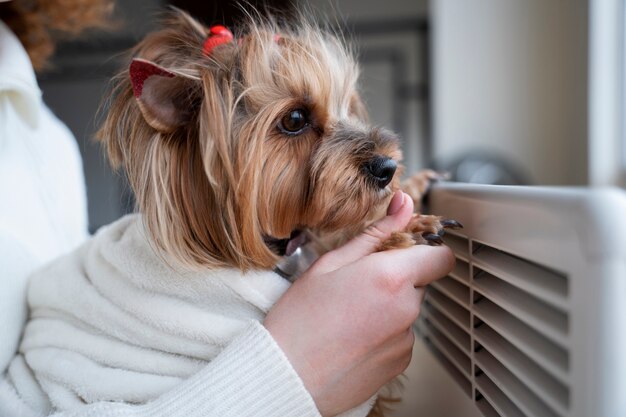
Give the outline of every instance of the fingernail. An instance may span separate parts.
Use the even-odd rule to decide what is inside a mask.
[[[397,191],[392,198],[388,207],[387,214],[389,215],[393,215],[399,212],[401,208],[404,204],[404,193],[401,191]]]

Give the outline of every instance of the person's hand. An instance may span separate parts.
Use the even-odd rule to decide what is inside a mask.
[[[386,383],[405,370],[410,361],[414,338],[411,326],[417,317],[424,294],[424,286],[450,272],[454,265],[454,257],[448,247],[415,246],[407,249],[376,252],[377,246],[394,231],[401,231],[412,216],[413,202],[408,195],[398,192],[390,203],[387,216],[345,245],[320,257],[303,276],[298,279],[268,313],[264,325],[284,352],[313,398],[321,414],[325,416],[335,415],[358,405],[372,396]]]

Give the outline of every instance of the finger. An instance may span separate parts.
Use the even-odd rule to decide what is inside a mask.
[[[434,281],[447,275],[454,268],[455,260],[453,253],[447,246],[436,246],[419,245],[408,248],[374,253],[367,257],[367,261],[359,264],[357,268],[361,269],[361,273],[370,275],[378,273],[384,275],[395,274],[408,280],[415,287],[423,287]]]
[[[404,203],[404,198],[406,194],[401,191],[397,191],[392,198],[389,204],[387,211],[387,215],[393,215],[399,212]]]
[[[329,272],[340,268],[377,251],[381,244],[390,237],[392,233],[403,230],[407,225],[413,214],[413,201],[408,195],[398,190],[391,201],[388,210],[388,215],[370,226],[363,232],[341,247],[325,254],[318,262],[316,266],[318,271],[323,272]]]

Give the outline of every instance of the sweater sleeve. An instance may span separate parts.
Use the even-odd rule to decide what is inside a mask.
[[[244,417],[248,416],[263,417],[321,417],[312,398],[286,357],[268,332],[260,323],[254,322],[237,337],[208,365],[201,371],[181,384],[173,390],[145,405],[132,405],[116,403],[100,403],[92,404],[70,412],[57,413],[52,417],[107,417],[112,416],[127,417],[155,417],[159,416],[178,417]]]

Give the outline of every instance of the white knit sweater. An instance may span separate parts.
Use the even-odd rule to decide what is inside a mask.
[[[89,409],[100,412],[107,407],[117,407],[130,415],[213,416],[319,416],[312,398],[280,349],[260,323],[269,309],[291,284],[273,271],[255,271],[244,274],[234,269],[209,270],[200,272],[183,272],[170,266],[172,262],[157,254],[149,242],[140,215],[130,215],[100,230],[96,236],[71,254],[64,256],[31,277],[28,293],[28,301],[31,313],[17,357],[11,363],[7,377],[0,385],[0,415],[44,415],[54,411],[73,411],[78,415],[86,414],[85,403],[102,403]],[[346,414],[352,416],[365,416],[371,406],[369,402]],[[127,405],[103,406],[102,401],[144,405],[133,410]]]
[[[86,196],[80,155],[76,142],[68,129],[44,105],[28,55],[18,40],[4,23],[0,21],[0,372],[1,374],[15,353],[26,317],[25,289],[28,275],[36,268],[58,256],[75,248],[87,238],[87,215]]]

